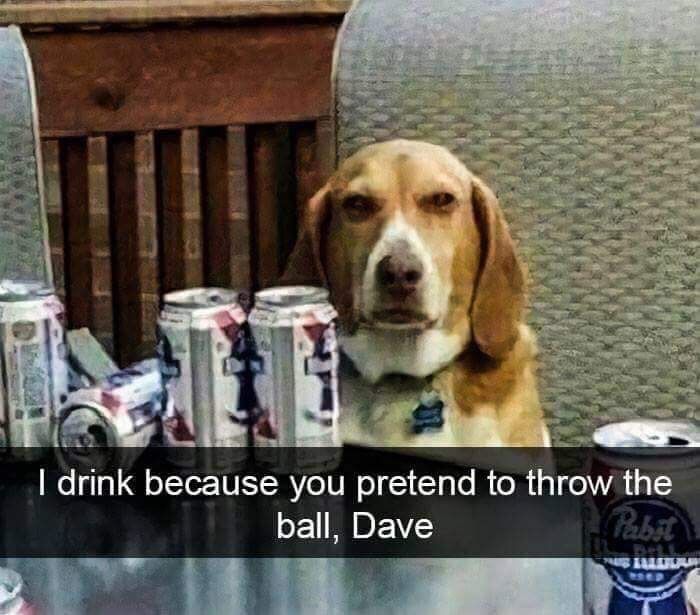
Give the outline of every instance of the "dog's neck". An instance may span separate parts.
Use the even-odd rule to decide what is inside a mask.
[[[340,344],[344,353],[352,362],[354,366],[364,379],[371,383],[376,383],[385,376],[391,374],[402,374],[418,378],[426,378],[436,373],[454,360],[462,351],[467,343],[466,334],[451,333],[443,329],[433,329],[417,331],[408,330],[404,331],[360,328],[352,335],[340,335]]]

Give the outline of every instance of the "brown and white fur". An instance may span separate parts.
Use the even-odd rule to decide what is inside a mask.
[[[450,409],[443,437],[422,444],[545,446],[549,441],[538,396],[535,372],[536,344],[531,330],[524,324],[525,276],[496,196],[485,183],[466,169],[448,150],[428,143],[398,140],[367,146],[348,159],[308,203],[300,236],[285,277],[294,282],[321,280],[328,287],[339,314],[342,350],[362,377],[351,383],[343,382],[344,430],[353,439],[371,439],[375,445],[411,445],[419,441],[405,427],[405,409],[387,417],[393,396],[404,395],[412,379],[420,386],[428,378]]]

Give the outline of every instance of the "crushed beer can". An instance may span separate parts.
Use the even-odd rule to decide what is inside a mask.
[[[158,359],[150,359],[135,364],[106,378],[95,386],[71,393],[59,416],[54,433],[55,454],[59,465],[65,473],[72,469],[85,474],[93,470],[99,474],[130,469],[139,457],[159,432],[159,421],[162,410],[163,389]]]
[[[0,567],[0,615],[36,615],[36,610],[22,595],[24,583],[22,577],[16,572],[7,568]]]
[[[238,303],[236,291],[216,288],[197,288],[167,294],[158,323],[158,350],[166,393],[163,436],[167,459],[184,472],[203,473],[227,473],[239,471],[248,461],[249,416],[253,395],[251,378],[247,370],[249,332],[246,313]]]
[[[76,388],[92,386],[120,370],[117,365],[100,343],[87,328],[67,331],[67,338],[69,353],[68,363],[71,374],[77,384]]]
[[[339,358],[336,330],[337,313],[329,301],[326,289],[304,286],[273,287],[256,293],[254,307],[249,317],[257,356],[251,363],[253,367],[257,405],[256,420],[253,430],[254,452],[256,463],[272,471],[285,472],[310,472],[331,470],[339,464],[340,456],[338,374]]]
[[[10,460],[33,461],[40,459],[47,453],[51,443],[50,434],[52,421],[68,393],[67,351],[64,326],[64,308],[55,293],[34,283],[0,282],[0,456]]]
[[[606,495],[589,496],[584,501],[584,607],[585,615],[698,615],[700,611],[700,491],[700,428],[690,423],[639,420],[607,425],[594,433],[595,448],[591,462],[590,475],[611,481],[612,490]],[[625,473],[628,477],[643,476],[653,480],[664,475],[671,479],[672,491],[665,495],[652,494],[628,495],[631,490],[625,488]]]

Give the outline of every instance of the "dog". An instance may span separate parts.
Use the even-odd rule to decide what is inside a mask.
[[[284,275],[284,283],[321,283],[327,287],[339,315],[339,339],[345,365],[341,373],[342,431],[346,441],[380,445],[549,446],[549,438],[537,390],[535,336],[523,320],[526,298],[526,277],[496,196],[492,190],[444,147],[418,141],[394,140],[366,146],[345,161],[325,185],[309,200],[302,219],[300,234]]]

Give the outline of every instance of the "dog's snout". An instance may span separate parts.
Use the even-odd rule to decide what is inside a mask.
[[[399,293],[403,294],[413,292],[420,282],[423,276],[423,266],[419,258],[411,252],[410,247],[407,243],[402,242],[393,248],[390,254],[383,257],[378,263],[376,273],[378,282],[382,288],[393,294]]]

